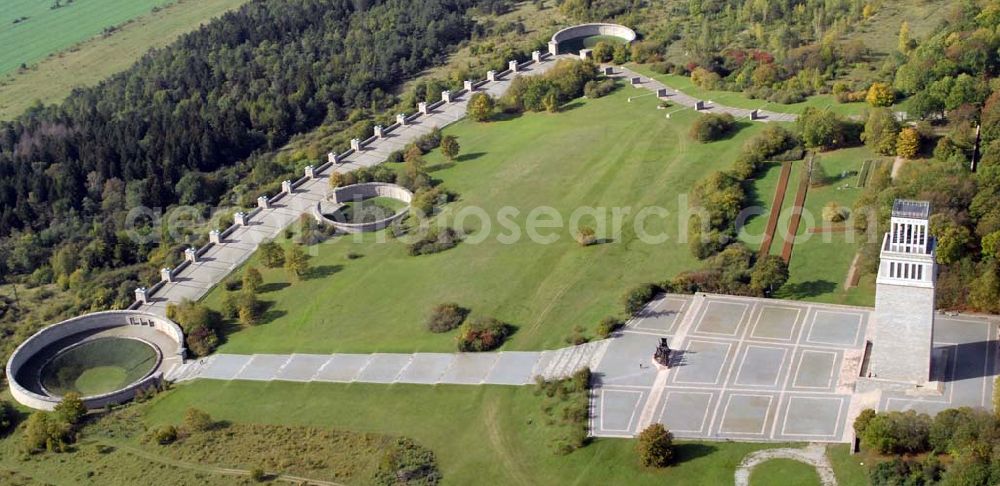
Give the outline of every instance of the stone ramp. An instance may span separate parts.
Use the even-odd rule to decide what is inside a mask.
[[[557,350],[537,352],[509,351],[490,353],[412,353],[337,354],[327,355],[303,354],[280,355],[268,354],[241,355],[233,354],[218,354],[180,364],[164,375],[167,380],[178,382],[200,379],[309,382],[443,384],[490,385],[526,385],[534,383],[537,375],[547,379],[565,378],[584,367],[596,367],[607,349],[608,341],[603,340]]]

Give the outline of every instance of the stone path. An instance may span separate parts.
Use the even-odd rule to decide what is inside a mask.
[[[615,76],[621,76],[627,79],[638,77],[640,82],[636,87],[645,88],[655,93],[661,89],[665,89],[668,96],[660,98],[686,107],[695,108],[698,102],[703,102],[704,108],[698,111],[709,113],[730,113],[736,118],[750,118],[752,109],[748,109],[731,107],[713,103],[708,100],[700,100],[675,89],[668,87],[661,82],[651,78],[643,76],[627,68],[614,66]],[[796,114],[774,112],[760,109],[756,121],[768,122],[772,121],[793,122],[798,118]],[[767,105],[763,101],[762,106]]]
[[[772,459],[789,459],[799,461],[814,466],[819,474],[821,482],[824,486],[836,486],[837,482],[831,465],[825,453],[825,446],[821,444],[811,444],[805,448],[787,448],[763,450],[749,454],[742,460],[735,473],[735,486],[748,486],[751,473],[755,466]]]
[[[526,385],[534,383],[536,375],[549,379],[566,377],[584,367],[595,368],[603,357],[609,342],[604,340],[556,350],[536,352],[507,351],[492,353],[334,354],[330,355],[298,354],[285,355],[265,354],[246,355],[218,354],[177,366],[166,375],[166,379],[177,382],[198,379],[313,382],[342,382],[481,385],[479,384]]]

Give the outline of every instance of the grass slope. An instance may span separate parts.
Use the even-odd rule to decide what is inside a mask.
[[[729,167],[744,141],[762,128],[758,125],[744,128],[730,140],[707,144],[691,143],[686,133],[694,115],[689,113],[666,120],[649,97],[628,104],[626,91],[600,99],[575,102],[572,108],[560,114],[528,114],[514,120],[481,124],[463,121],[444,130],[458,137],[466,152],[456,164],[444,163],[438,152],[428,156],[433,175],[461,197],[448,207],[451,225],[473,230],[482,226],[478,217],[452,218],[470,210],[490,215],[492,230],[482,243],[473,244],[474,234],[455,248],[439,254],[411,257],[400,242],[373,243],[380,235],[342,238],[317,246],[312,263],[322,277],[288,286],[282,269],[263,271],[267,291],[260,297],[274,303],[264,319],[271,322],[233,334],[220,351],[236,353],[275,352],[365,352],[454,351],[453,336],[428,333],[422,323],[434,304],[454,301],[478,314],[496,317],[518,327],[506,349],[559,348],[576,324],[592,330],[603,316],[620,313],[619,297],[634,284],[661,280],[700,264],[677,237],[686,227],[686,216],[677,224],[678,199],[699,179],[711,171]],[[501,243],[496,236],[512,234],[495,219],[500,208],[513,207],[521,213],[512,219],[522,228],[530,210],[547,205],[559,211],[566,222],[577,207],[627,208],[620,235],[597,233],[614,241],[581,248],[567,229],[539,229],[539,234],[559,236],[553,244],[534,243],[521,228],[522,238],[512,244]],[[653,236],[665,232],[670,240],[660,244],[645,244],[635,236],[634,217],[642,207],[658,205],[670,210],[670,218],[648,217],[646,228]],[[209,304],[219,306],[226,292],[219,286],[205,298]],[[362,254],[363,258],[348,260],[347,253]]]
[[[682,442],[678,449],[680,464],[663,470],[650,470],[639,466],[630,440],[598,439],[582,449],[563,456],[554,453],[550,445],[551,430],[541,406],[542,400],[531,387],[485,386],[433,386],[403,385],[259,383],[203,380],[179,386],[148,409],[147,419],[151,424],[178,423],[187,407],[196,406],[208,412],[215,418],[229,421],[321,426],[358,431],[387,433],[409,437],[434,451],[447,484],[663,484],[708,485],[731,484],[736,466],[745,455],[756,450],[787,445],[732,442],[707,443]]]
[[[134,2],[146,6],[134,15],[141,15],[110,36],[90,37],[107,25],[102,24],[94,31],[77,39],[87,39],[71,47],[67,44],[36,59],[37,63],[24,72],[0,68],[0,76],[6,74],[0,81],[0,119],[12,119],[38,100],[44,103],[54,103],[62,100],[76,87],[93,85],[113,74],[126,69],[150,49],[166,46],[182,34],[192,31],[210,20],[244,4],[248,0],[181,0],[171,3],[155,13],[149,13],[149,5],[163,5],[169,3],[163,0]],[[29,42],[27,33],[7,31],[12,25],[6,18],[8,14],[6,9],[0,17],[0,34],[25,36],[23,42]],[[73,14],[75,9],[92,0],[77,0],[75,4],[53,11]],[[14,68],[20,63],[16,48],[0,53],[14,60]],[[104,4],[133,4],[120,0],[99,0]],[[18,29],[32,29],[30,20]],[[48,7],[49,3],[35,1],[30,3]],[[16,0],[22,3],[29,3],[24,0]],[[15,15],[13,8],[9,15]]]

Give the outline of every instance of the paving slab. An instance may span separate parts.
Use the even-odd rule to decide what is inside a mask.
[[[278,372],[290,358],[288,355],[278,355],[256,354],[252,358],[243,368],[235,378],[239,380],[268,381],[273,380]]]
[[[667,296],[659,299],[651,303],[642,309],[637,315],[635,320],[630,323],[630,327],[637,330],[647,331],[667,335],[671,334],[676,328],[678,322],[684,310],[688,307],[690,300]]]
[[[779,435],[790,440],[838,440],[844,422],[843,415],[846,411],[847,401],[844,396],[819,396],[791,395],[786,398],[785,410],[779,424]]]
[[[217,355],[211,357],[209,364],[202,369],[199,377],[213,379],[230,380],[235,378],[240,371],[251,359],[252,355]]]
[[[837,351],[813,349],[799,349],[793,362],[793,376],[790,388],[802,390],[832,390],[836,383],[841,357],[841,353]]]
[[[638,418],[638,411],[646,398],[647,392],[640,390],[603,389],[599,393],[599,409],[596,419],[598,428],[605,434],[633,435]]]
[[[725,337],[734,338],[738,336],[741,324],[751,304],[740,302],[732,302],[716,300],[708,300],[702,308],[700,318],[694,329],[695,334],[717,337]]]
[[[772,417],[771,410],[776,400],[773,394],[733,392],[729,392],[723,399],[723,408],[718,429],[719,436],[757,436],[762,437],[766,434],[768,422]]]
[[[517,385],[523,385],[533,383],[534,379],[533,371],[541,357],[541,353],[535,352],[501,352],[498,359],[490,372],[485,379],[485,383],[492,384]]]
[[[355,377],[355,381],[359,382],[378,383],[393,383],[403,370],[408,366],[412,359],[412,354],[377,354],[372,355],[370,360],[365,368]]]
[[[305,382],[311,381],[318,371],[331,359],[331,355],[293,354],[289,360],[279,372],[275,376],[275,380]]]
[[[678,437],[701,437],[707,434],[710,420],[717,393],[712,391],[690,390],[668,390],[664,398],[663,405],[658,421]]]
[[[688,338],[680,354],[682,362],[671,370],[671,384],[686,386],[697,385],[701,386],[710,385],[721,385],[729,361],[736,350],[738,344],[734,342],[713,341],[697,338]]]
[[[848,346],[855,346],[859,344],[859,340],[863,337],[863,326],[866,316],[859,312],[824,309],[817,309],[812,313],[811,322],[801,344]]]
[[[314,378],[317,381],[340,382],[352,382],[367,365],[371,359],[373,355],[361,354],[334,354],[326,364],[318,370]]]
[[[742,348],[741,356],[737,361],[736,373],[731,382],[733,386],[777,388],[783,375],[783,370],[787,369],[787,362],[791,357],[793,348],[774,345],[750,344],[745,343]]]
[[[771,305],[761,305],[751,329],[750,337],[755,339],[772,340],[783,342],[789,342],[794,341],[797,321],[804,312],[801,308]]]
[[[453,354],[439,353],[415,353],[410,363],[397,378],[397,382],[404,383],[429,384],[434,384],[439,383],[445,372],[453,365],[455,358]]]
[[[464,384],[481,384],[489,374],[499,357],[498,353],[460,353],[455,355],[455,358],[451,366],[441,377],[441,383]]]

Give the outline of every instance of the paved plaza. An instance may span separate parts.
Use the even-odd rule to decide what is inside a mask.
[[[614,338],[594,371],[597,385],[592,400],[592,433],[597,436],[630,437],[652,422],[661,422],[678,437],[763,441],[848,442],[853,418],[863,408],[902,410],[909,409],[932,413],[953,406],[990,407],[996,347],[996,326],[984,319],[938,316],[935,335],[936,367],[941,372],[942,392],[911,396],[901,393],[854,394],[854,385],[859,375],[872,309],[774,300],[699,294],[695,296],[667,295],[651,303]],[[658,369],[650,361],[660,337],[668,338],[674,353],[670,370]]]

